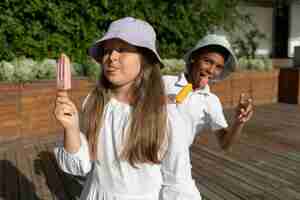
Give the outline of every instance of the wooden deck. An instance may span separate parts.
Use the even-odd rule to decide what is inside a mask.
[[[212,134],[204,133],[195,143],[192,148],[192,154],[193,175],[201,192],[205,200],[295,200],[300,199],[300,106],[281,104],[273,104],[257,107],[252,121],[246,126],[241,141],[235,145],[231,152],[226,154],[220,151]],[[64,174],[58,169],[52,153],[53,146],[62,137],[52,136],[47,138],[37,139],[31,139],[0,144],[0,200],[13,200],[18,199],[22,200],[63,199],[75,199],[79,194],[82,186],[71,177]],[[233,112],[229,111],[227,113],[229,120]]]

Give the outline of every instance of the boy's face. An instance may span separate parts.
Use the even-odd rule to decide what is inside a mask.
[[[215,52],[207,52],[203,51],[193,57],[193,59],[191,67],[190,76],[193,86],[194,89],[201,89],[203,88],[207,85],[209,80],[214,78],[222,73],[224,69],[225,60],[222,54]]]

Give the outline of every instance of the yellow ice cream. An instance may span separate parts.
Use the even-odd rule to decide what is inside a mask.
[[[188,84],[180,90],[178,94],[177,94],[175,98],[177,104],[178,103],[182,103],[187,96],[193,89],[192,84],[188,83],[190,84]]]

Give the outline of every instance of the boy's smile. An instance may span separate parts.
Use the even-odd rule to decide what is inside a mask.
[[[224,58],[221,54],[214,52],[204,52],[196,56],[195,56],[192,63],[191,80],[193,84],[194,89],[201,89],[205,87],[208,84],[209,80],[221,74],[224,69],[224,62],[225,64]]]

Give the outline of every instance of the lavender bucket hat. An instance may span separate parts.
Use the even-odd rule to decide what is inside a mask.
[[[102,49],[101,46],[103,42],[111,39],[120,39],[132,45],[139,47],[145,48],[151,51],[154,55],[157,60],[163,68],[163,62],[156,49],[156,34],[154,30],[150,24],[142,20],[131,17],[125,17],[112,22],[109,27],[108,30],[101,39],[97,40],[88,50],[88,54],[96,60],[101,54]]]
[[[217,46],[221,48],[227,52],[228,54],[227,58],[226,58],[224,67],[225,67],[222,73],[211,81],[219,81],[225,79],[230,73],[234,71],[238,63],[237,59],[228,41],[225,36],[222,35],[210,34],[198,41],[196,45],[189,51],[185,54],[184,59],[186,63],[186,70],[189,70],[187,69],[191,64],[191,59],[194,53],[200,49],[210,46]]]

